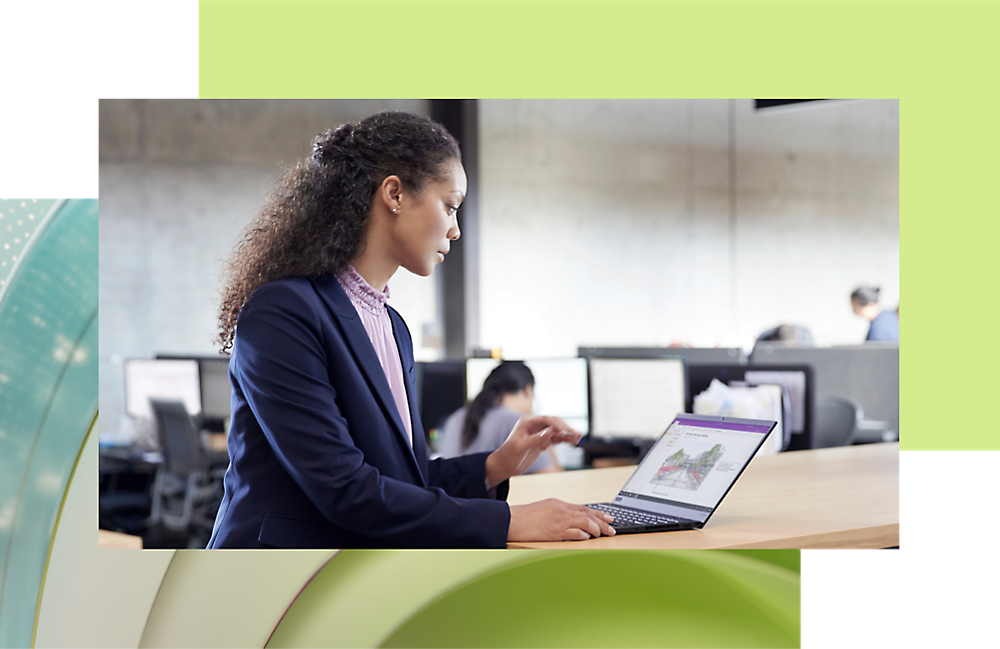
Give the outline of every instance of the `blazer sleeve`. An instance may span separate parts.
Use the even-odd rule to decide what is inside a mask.
[[[467,498],[487,498],[505,501],[509,492],[509,480],[505,480],[491,490],[486,489],[485,461],[490,452],[481,452],[449,458],[439,458],[428,462],[429,483],[442,488],[452,496]]]
[[[505,547],[510,515],[508,505],[497,500],[453,498],[442,487],[424,487],[387,477],[369,463],[353,441],[350,428],[338,405],[338,395],[329,377],[339,363],[354,363],[342,341],[323,341],[323,336],[337,335],[334,327],[322,328],[330,313],[298,289],[277,283],[260,288],[241,313],[237,331],[240,361],[233,371],[251,409],[279,463],[331,523],[349,531],[405,547]],[[447,469],[449,487],[458,483],[457,493],[468,491],[457,474],[471,464]],[[354,420],[352,424],[361,428],[365,423]],[[485,457],[478,474],[485,472]],[[342,352],[345,358],[328,357]]]
[[[466,498],[487,498],[505,501],[509,491],[509,481],[504,481],[489,491],[486,486],[485,461],[490,452],[484,452],[429,460],[427,467],[428,484],[442,488],[451,496]],[[399,351],[405,367],[412,368],[414,364],[412,349],[412,337],[404,320],[392,307],[388,307],[394,323],[399,330],[402,345]]]

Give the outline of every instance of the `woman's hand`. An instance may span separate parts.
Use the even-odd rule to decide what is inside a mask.
[[[611,536],[616,532],[609,524],[613,519],[611,515],[580,505],[573,505],[557,499],[548,499],[536,503],[510,507],[511,516],[507,539],[509,542],[518,541],[543,541],[584,540],[602,535]]]
[[[507,439],[498,449],[489,455],[486,461],[486,475],[491,489],[510,477],[521,474],[535,462],[539,456],[555,443],[568,442],[575,444],[582,438],[582,434],[575,431],[557,417],[529,416],[520,419]]]

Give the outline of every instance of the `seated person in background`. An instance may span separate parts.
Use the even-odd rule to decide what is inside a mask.
[[[882,310],[877,304],[879,288],[863,286],[856,289],[851,295],[851,302],[854,313],[869,320],[871,324],[866,341],[899,341],[899,317],[895,312]]]
[[[530,369],[521,361],[503,361],[488,376],[481,391],[470,404],[453,413],[443,424],[438,450],[444,458],[479,452],[491,452],[500,447],[510,434],[519,419],[532,413],[534,393],[534,378]],[[563,470],[555,462],[550,453],[543,453],[524,473],[552,472]]]
[[[813,346],[813,339],[811,333],[806,327],[798,325],[783,324],[765,331],[757,339],[757,343],[766,342],[779,342],[784,343],[790,346]]]

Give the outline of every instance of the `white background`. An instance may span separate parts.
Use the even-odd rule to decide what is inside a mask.
[[[148,2],[35,2],[6,2],[0,5],[0,80],[0,197],[75,198],[96,197],[98,185],[98,97],[197,97],[197,3],[192,1]],[[803,648],[957,646],[996,646],[992,627],[997,599],[995,589],[1000,577],[1000,560],[997,556],[996,452],[902,452],[901,457],[901,551],[803,551],[802,556],[802,644]]]

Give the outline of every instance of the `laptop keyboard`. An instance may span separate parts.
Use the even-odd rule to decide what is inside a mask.
[[[586,505],[587,507],[608,513],[615,517],[611,524],[613,528],[642,526],[665,525],[674,525],[680,523],[678,519],[653,513],[644,512],[607,503]]]

